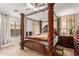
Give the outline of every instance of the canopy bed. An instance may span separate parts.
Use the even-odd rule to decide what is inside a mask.
[[[25,16],[22,12],[21,15],[21,20],[20,33],[20,37],[21,41],[20,46],[21,44],[21,49],[24,49],[24,47],[30,48],[34,50],[38,51],[46,55],[53,56],[51,55],[55,55],[55,47],[57,43],[58,39],[58,37],[56,35],[56,31],[54,31],[54,3],[48,3],[48,33],[42,33],[43,34],[38,35],[26,36],[24,39],[24,18]],[[41,23],[40,26],[40,31],[42,28],[41,27]],[[42,22],[41,20],[40,23]],[[40,32],[41,33],[41,30]]]

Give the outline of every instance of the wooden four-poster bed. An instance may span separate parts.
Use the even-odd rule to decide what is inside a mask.
[[[20,34],[21,44],[20,42],[21,49],[24,49],[24,47],[30,48],[34,50],[38,51],[46,55],[52,56],[55,55],[55,48],[57,41],[54,46],[54,40],[56,38],[57,40],[56,36],[54,39],[54,37],[55,33],[54,35],[54,3],[48,3],[48,30],[49,28],[48,33],[44,34],[46,33],[39,35],[37,35],[33,36],[35,35],[31,36],[26,36],[24,39],[24,16],[25,16],[22,12],[21,15],[21,23],[20,30]],[[40,24],[40,26],[41,26],[41,25]],[[41,31],[40,30],[40,32],[41,32]]]

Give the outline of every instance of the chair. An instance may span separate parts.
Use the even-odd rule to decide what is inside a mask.
[[[60,52],[61,52],[61,54],[62,57],[64,55],[64,51],[63,47],[59,46],[56,46],[56,54],[59,55],[60,55],[60,54],[57,53]]]

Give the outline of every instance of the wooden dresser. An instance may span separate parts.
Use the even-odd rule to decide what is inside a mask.
[[[74,40],[74,54],[75,56],[79,56],[79,40],[75,39]]]
[[[58,39],[59,39],[58,44],[62,46],[70,48],[74,48],[74,38],[71,36],[59,36]]]

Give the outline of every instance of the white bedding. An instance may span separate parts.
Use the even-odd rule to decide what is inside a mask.
[[[58,36],[56,36],[53,41],[54,44],[53,45],[54,47],[57,43],[58,41]],[[40,42],[46,45],[47,48],[48,44],[47,42],[46,42]]]

